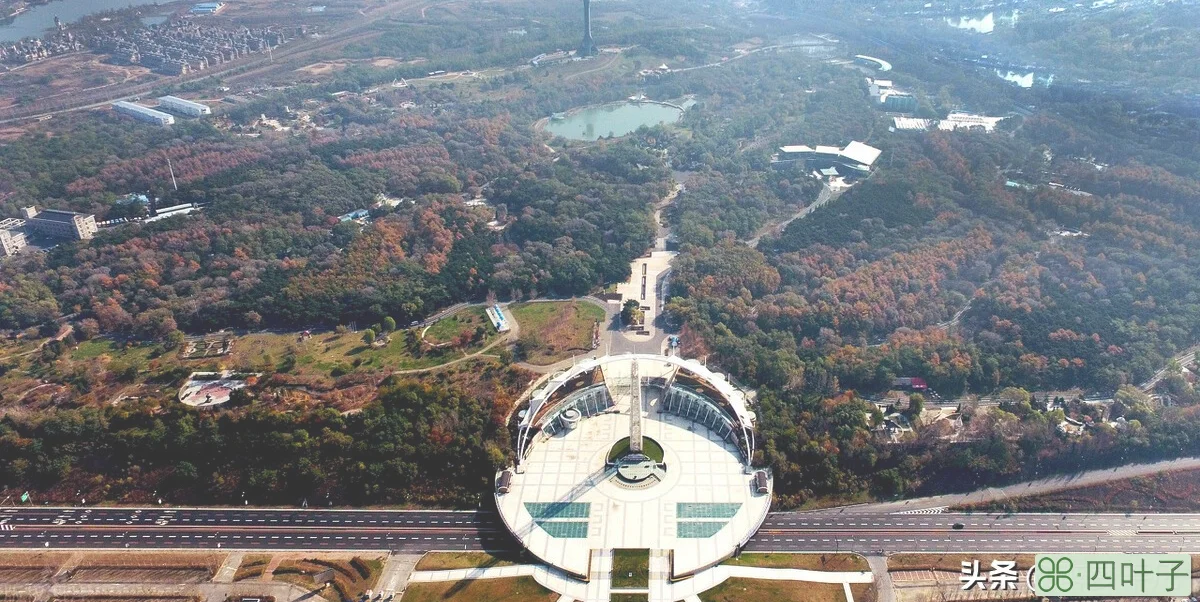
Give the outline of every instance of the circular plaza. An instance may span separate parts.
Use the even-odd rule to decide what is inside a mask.
[[[585,582],[610,571],[613,550],[646,550],[650,557],[650,572],[674,581],[695,575],[734,554],[757,530],[769,510],[771,480],[768,472],[752,467],[755,448],[754,414],[748,407],[746,393],[695,360],[651,354],[630,354],[583,360],[570,369],[552,376],[531,394],[528,408],[522,413],[517,439],[517,464],[497,475],[496,503],[505,524],[528,551],[547,564]]]

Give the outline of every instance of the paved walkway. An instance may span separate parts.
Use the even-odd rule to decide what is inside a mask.
[[[874,578],[871,572],[839,572],[720,565],[697,574],[694,578],[671,583],[662,572],[652,568],[648,599],[652,602],[669,602],[698,599],[698,594],[714,587],[730,578],[794,581],[844,585],[848,594],[851,583],[872,583]],[[596,587],[596,583],[586,583],[568,576],[564,573],[542,565],[516,565],[512,566],[413,572],[409,582],[458,581],[472,579],[489,579],[531,576],[542,585],[568,598],[588,602],[608,602],[609,587]]]
[[[769,568],[737,565],[721,565],[705,572],[725,573],[726,578],[746,578],[753,579],[799,581],[830,584],[847,583],[873,583],[873,574],[865,571],[845,571],[841,572],[794,569]]]
[[[876,586],[877,594],[877,602],[895,602],[895,594],[890,573],[888,571],[888,567],[887,558],[882,556],[869,556],[867,560],[872,572]]]
[[[391,554],[387,559],[376,584],[375,589],[386,599],[394,595],[399,599],[405,590],[417,563],[423,554]]]
[[[244,554],[243,552],[234,552],[227,555],[213,579],[213,583],[231,583],[236,573],[242,562]]]
[[[480,567],[473,568],[424,571],[413,571],[409,578],[409,582],[436,582],[484,579],[511,578],[526,576],[534,576],[537,571],[546,568],[539,565],[510,565],[508,566]]]
[[[201,599],[210,602],[222,602],[228,598],[246,596],[261,597],[265,595],[273,596],[280,602],[291,602],[320,599],[315,592],[283,582],[262,583],[258,582],[242,582],[238,583],[161,584],[125,583],[63,583],[15,584],[6,586],[5,595],[19,599],[50,600],[58,598],[113,598],[128,599],[151,598],[174,598]]]

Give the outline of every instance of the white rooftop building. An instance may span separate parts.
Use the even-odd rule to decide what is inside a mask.
[[[158,99],[159,103],[159,108],[164,109],[187,116],[196,117],[207,115],[211,115],[211,108],[204,104],[195,102],[172,96],[163,96]]]
[[[945,131],[970,130],[977,130],[990,133],[995,131],[997,124],[1005,119],[1005,117],[994,117],[963,112],[952,112],[943,120],[931,119],[923,119],[897,116],[893,118],[893,124],[896,130],[922,130],[937,129]]]
[[[962,112],[952,112],[946,118],[938,123],[938,129],[953,131],[960,129],[978,129],[989,133],[994,131],[997,124],[1005,118],[1003,117],[992,117]]]
[[[530,553],[589,589],[607,587],[594,574],[609,562],[614,549],[646,550],[652,566],[667,566],[671,582],[698,578],[746,543],[762,523],[769,509],[772,482],[768,471],[753,468],[755,416],[743,391],[694,360],[650,354],[627,354],[586,360],[550,378],[532,393],[528,409],[523,413],[517,440],[517,465],[497,475],[496,504],[506,526]]]
[[[882,152],[881,150],[857,141],[853,141],[843,148],[833,146],[819,145],[814,148],[804,145],[791,145],[779,147],[779,152],[775,158],[775,162],[782,162],[803,161],[815,164],[813,168],[832,167],[846,170],[851,174],[863,175],[868,173]]]
[[[867,167],[871,167],[882,153],[880,149],[875,148],[860,142],[853,141],[840,151],[842,157]]]
[[[16,254],[27,245],[26,235],[23,230],[25,226],[25,220],[16,218],[7,218],[0,221],[0,256],[11,256]]]
[[[172,115],[134,103],[125,101],[117,101],[111,106],[119,113],[126,115],[143,122],[152,123],[159,125],[173,125],[175,120]]]

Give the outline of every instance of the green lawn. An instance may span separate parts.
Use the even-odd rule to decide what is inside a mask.
[[[478,351],[487,343],[477,343],[463,349],[434,349],[415,354],[410,348],[407,331],[398,331],[391,334],[390,343],[377,347],[368,346],[362,341],[363,332],[339,334],[335,332],[315,334],[303,342],[296,334],[257,333],[238,338],[234,342],[234,350],[228,358],[217,358],[220,362],[236,368],[264,372],[287,372],[302,375],[328,377],[356,371],[381,370],[400,370],[433,367]]]
[[[514,579],[488,579],[424,583],[410,583],[400,602],[557,602],[559,595],[538,584],[532,577],[521,577]]]
[[[613,558],[612,583],[612,588],[629,588],[648,587],[649,574],[649,549],[615,549]]]
[[[516,558],[506,554],[496,555],[486,552],[429,552],[422,557],[416,566],[416,570],[424,571],[437,570],[445,570],[469,568],[510,566],[517,564]]]
[[[648,602],[648,594],[610,594],[609,602]]]
[[[440,320],[429,327],[424,336],[425,340],[434,345],[453,342],[464,331],[472,334],[480,327],[484,328],[486,342],[490,342],[498,335],[487,316],[483,307],[473,306],[461,310]]]
[[[93,359],[104,356],[108,356],[115,360],[119,359],[124,362],[146,362],[154,350],[154,346],[149,344],[138,345],[134,344],[126,347],[122,344],[106,338],[97,338],[79,343],[69,354],[70,359],[79,361]]]
[[[159,386],[177,384],[179,376],[174,370],[180,366],[174,350],[164,350],[161,345],[146,343],[127,343],[104,338],[98,338],[63,347],[62,352],[52,364],[43,363],[41,353],[0,360],[0,404],[18,401],[32,409],[42,404],[52,404],[51,398],[64,386],[75,383],[86,383],[85,390],[72,400],[80,404],[115,400],[117,395],[141,396],[150,391],[157,391]]]
[[[39,344],[46,340],[45,338],[25,339],[20,339],[0,337],[0,358],[4,358],[25,353],[33,350],[37,348]]]
[[[656,462],[663,462],[664,455],[664,451],[660,444],[651,438],[643,436],[643,453]],[[626,437],[614,444],[608,455],[608,462],[613,462],[627,454],[630,447],[630,438]]]
[[[402,330],[391,334],[389,343],[371,347],[363,342],[363,332],[331,332],[317,333],[303,341],[297,333],[259,333],[233,337],[233,347],[229,355],[194,359],[180,359],[178,350],[164,350],[159,345],[127,343],[101,338],[84,341],[64,353],[63,361],[81,363],[102,363],[109,372],[120,372],[132,367],[138,370],[135,380],[116,382],[121,388],[130,383],[141,383],[182,367],[184,372],[229,370],[265,373],[287,373],[301,378],[328,382],[346,374],[357,372],[385,372],[436,367],[477,352],[497,340],[495,335],[462,348],[427,348],[417,338],[419,332]],[[14,389],[25,387],[24,383],[13,381],[10,375],[0,375],[0,384]],[[26,362],[27,357],[12,362]]]
[[[785,568],[830,571],[866,571],[870,570],[865,558],[857,554],[803,554],[781,553],[744,553],[737,557],[727,560],[723,564],[772,568]]]
[[[592,350],[592,338],[594,326],[597,321],[603,322],[606,315],[604,309],[589,301],[570,301],[514,304],[509,307],[520,329],[521,345],[524,349],[525,361],[533,364],[546,365]]]

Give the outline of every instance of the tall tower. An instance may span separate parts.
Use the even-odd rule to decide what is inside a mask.
[[[582,43],[577,54],[580,56],[591,56],[596,54],[596,48],[591,34],[590,17],[590,0],[583,0],[584,33]]]
[[[633,360],[631,371],[631,397],[630,420],[630,454],[643,454],[642,415],[642,390],[637,360]]]

